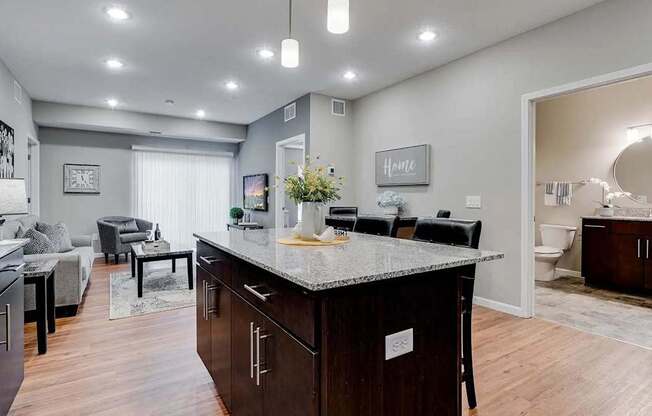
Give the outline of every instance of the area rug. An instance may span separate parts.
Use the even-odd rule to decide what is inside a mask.
[[[109,319],[112,320],[160,312],[180,308],[191,307],[195,305],[195,290],[188,290],[188,283],[186,271],[186,267],[178,262],[176,273],[172,273],[170,266],[165,267],[155,264],[145,264],[143,283],[143,297],[137,298],[137,279],[131,276],[131,272],[118,272],[110,274],[110,304]]]

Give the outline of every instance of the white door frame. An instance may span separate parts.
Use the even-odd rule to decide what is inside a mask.
[[[27,174],[25,179],[29,178],[29,185],[30,201],[28,205],[30,213],[35,215],[40,216],[40,142],[33,137],[28,135],[28,155],[31,159],[27,164],[29,171]]]
[[[535,291],[534,270],[534,248],[535,240],[534,217],[535,163],[535,103],[548,99],[585,90],[642,77],[652,75],[652,63],[594,77],[548,89],[530,93],[523,95],[521,102],[521,230],[521,250],[523,254],[521,264],[521,308],[522,316],[528,318],[534,316],[534,295]]]
[[[284,175],[283,169],[285,166],[285,154],[284,149],[293,146],[302,146],[303,150],[303,160],[305,160],[306,154],[305,134],[301,134],[276,142],[276,153],[275,178],[282,178]],[[285,190],[283,185],[280,181],[275,188],[275,228],[283,228],[284,222],[283,214],[282,210],[285,199],[284,194]]]

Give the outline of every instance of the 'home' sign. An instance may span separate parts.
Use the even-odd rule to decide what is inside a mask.
[[[375,164],[376,186],[382,186],[424,185],[429,185],[429,158],[430,148],[428,144],[388,150],[376,152]]]

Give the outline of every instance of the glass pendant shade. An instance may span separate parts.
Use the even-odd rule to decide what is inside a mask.
[[[327,19],[327,28],[329,32],[336,34],[342,34],[348,32],[349,28],[349,0],[328,0]]]
[[[298,67],[299,63],[299,43],[296,39],[288,38],[282,41],[281,48],[281,63],[283,67],[290,68],[294,68]]]

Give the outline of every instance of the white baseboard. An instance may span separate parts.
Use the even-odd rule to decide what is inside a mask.
[[[555,278],[558,278],[564,276],[578,277],[582,277],[580,271],[571,270],[567,269],[560,268],[556,268],[555,271]]]
[[[519,317],[526,318],[530,318],[524,312],[523,308],[516,306],[492,300],[476,296],[474,296],[474,304],[505,313]]]

